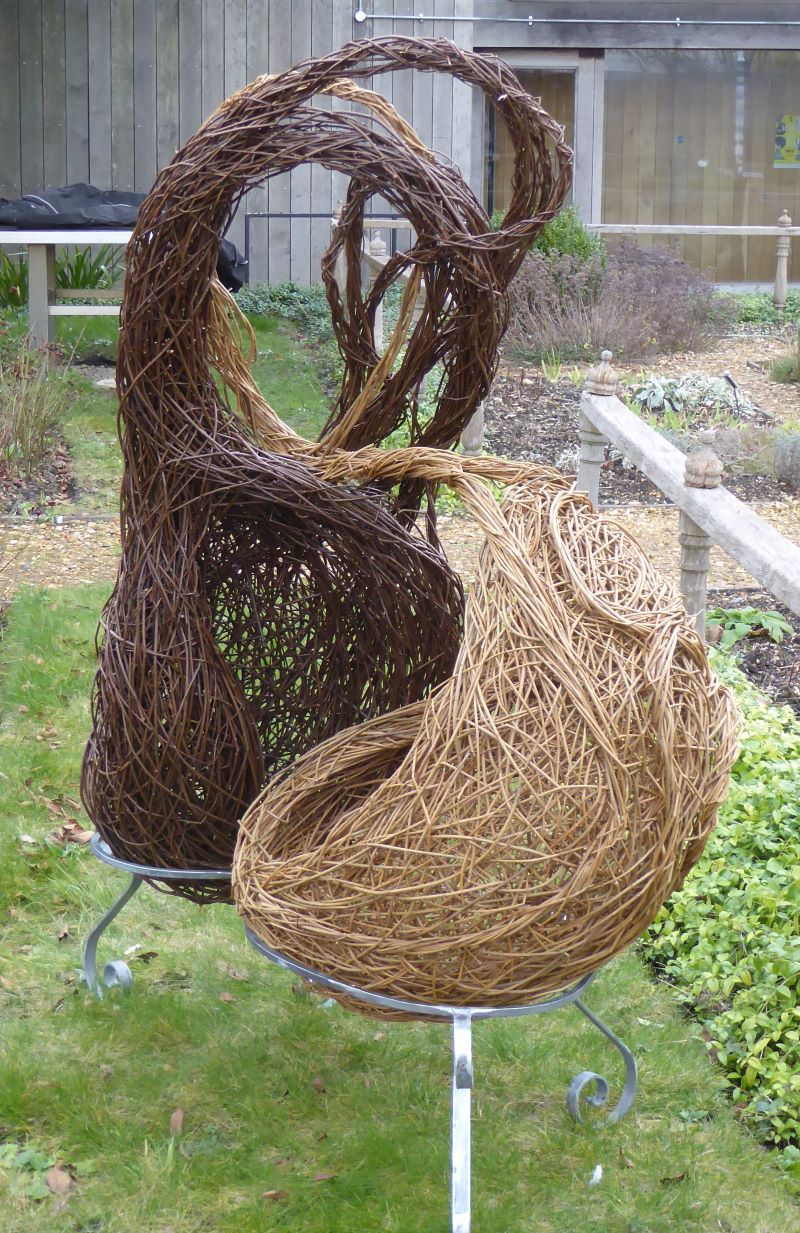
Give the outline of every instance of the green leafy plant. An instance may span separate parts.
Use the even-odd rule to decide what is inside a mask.
[[[751,401],[742,393],[737,391],[725,380],[694,373],[679,377],[668,377],[652,374],[639,378],[627,386],[627,402],[634,410],[647,413],[666,428],[676,432],[699,418],[717,423],[725,423],[740,416],[752,413],[755,409]]]
[[[606,254],[605,245],[601,237],[590,231],[582,222],[574,205],[563,208],[553,220],[544,226],[533,247],[546,256],[568,256],[576,258],[583,263],[597,259],[604,267]]]
[[[124,269],[123,250],[118,246],[104,245],[99,247],[77,249],[71,254],[59,254],[56,259],[55,267],[55,280],[57,288],[82,289],[109,288],[114,284]]]
[[[701,859],[659,915],[643,943],[647,955],[700,1020],[711,1057],[721,1066],[730,1094],[763,1140],[782,1148],[784,1165],[800,1186],[800,866],[800,799],[796,790],[800,772],[800,725],[789,709],[772,707],[745,679],[729,656],[712,653],[717,670],[735,691],[742,715],[739,758],[734,768],[730,792]]]
[[[20,307],[27,304],[28,294],[28,272],[27,261],[21,257],[13,257],[3,250],[0,250],[0,308],[11,308]]]
[[[772,642],[779,643],[788,635],[793,634],[793,628],[779,612],[772,610],[762,610],[749,607],[741,609],[733,609],[713,608],[707,612],[707,623],[721,626],[722,634],[719,643],[720,649],[727,650],[743,639],[750,636],[766,635]]]
[[[551,384],[557,384],[561,378],[562,372],[562,363],[560,358],[555,352],[551,351],[547,355],[542,357],[541,364],[542,373],[547,381]]]
[[[793,288],[788,292],[786,306],[782,312],[775,308],[770,294],[765,292],[752,292],[738,293],[732,297],[736,307],[736,323],[743,325],[754,325],[759,326],[783,324],[785,321],[800,320],[800,292]]]

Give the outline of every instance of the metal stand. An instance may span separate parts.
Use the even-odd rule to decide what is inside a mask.
[[[105,964],[102,974],[102,980],[98,978],[96,959],[97,946],[102,935],[108,926],[136,893],[147,878],[162,881],[230,881],[231,869],[167,869],[142,865],[116,858],[105,841],[96,833],[90,841],[90,851],[104,863],[131,875],[130,883],[107,912],[103,916],[88,936],[85,944],[81,977],[98,998],[103,998],[103,987],[110,989],[118,987],[127,991],[132,987],[133,977],[128,965],[123,959],[113,960]]]
[[[581,995],[591,983],[596,973],[591,973],[569,989],[553,998],[523,1006],[503,1008],[464,1008],[415,1003],[383,996],[355,988],[291,960],[266,946],[249,927],[245,926],[247,938],[251,945],[268,959],[313,984],[343,994],[380,1008],[452,1022],[453,1048],[451,1138],[451,1233],[470,1233],[471,1221],[470,1177],[471,1173],[471,1092],[473,1085],[472,1044],[472,1020],[539,1015],[574,1004],[582,1013],[619,1051],[625,1064],[625,1084],[618,1103],[608,1112],[607,1121],[619,1121],[630,1109],[637,1090],[637,1066],[634,1056],[620,1039],[581,1001]],[[602,1108],[608,1099],[609,1085],[602,1076],[591,1071],[582,1071],[572,1080],[567,1093],[567,1108],[575,1121],[582,1122],[581,1099],[591,1108]]]

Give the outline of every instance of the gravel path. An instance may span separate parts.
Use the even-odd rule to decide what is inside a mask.
[[[48,523],[0,526],[0,558],[7,566],[0,574],[0,598],[8,597],[22,585],[57,586],[101,582],[113,585],[120,548],[116,519],[99,522],[73,522],[58,526]],[[678,510],[672,506],[609,507],[604,510],[636,538],[656,566],[677,583],[679,570],[679,550],[677,536]],[[440,532],[451,562],[468,582],[473,578],[482,534],[470,518],[449,515],[440,520]],[[787,497],[777,502],[754,503],[753,509],[794,542],[800,543],[800,498]],[[715,546],[712,550],[709,585],[713,587],[744,587],[758,584],[723,551]]]
[[[116,518],[100,521],[23,523],[0,526],[0,600],[25,585],[56,586],[89,583],[113,584],[119,553],[118,525]],[[781,420],[800,418],[800,386],[778,386],[768,378],[772,361],[789,351],[789,342],[773,337],[749,336],[723,340],[713,351],[669,356],[647,365],[648,370],[674,375],[695,371],[717,375],[728,371],[756,402]],[[674,507],[628,504],[606,510],[639,541],[654,563],[668,576],[678,581],[677,511]],[[481,535],[470,519],[454,516],[441,519],[441,535],[453,565],[469,580],[473,576]],[[787,496],[775,501],[752,501],[753,508],[792,540],[800,543],[800,499]],[[709,584],[713,587],[750,587],[757,584],[721,550],[713,548]],[[86,375],[108,375],[94,367]]]
[[[629,532],[639,543],[655,566],[676,584],[679,577],[678,511],[675,506],[604,507],[604,511]],[[474,575],[477,557],[481,542],[481,533],[471,519],[453,516],[441,520],[441,535],[452,563],[468,583]],[[753,510],[794,542],[800,543],[800,498],[785,498],[778,502],[753,503]],[[759,584],[729,556],[716,546],[712,546],[709,587],[755,587]]]

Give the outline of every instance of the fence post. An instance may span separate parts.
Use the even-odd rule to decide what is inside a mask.
[[[776,309],[781,310],[785,308],[787,296],[791,239],[787,229],[792,226],[792,220],[787,210],[784,209],[778,221],[778,226],[785,229],[783,233],[779,235],[777,242],[777,261],[774,287],[773,302]]]
[[[705,531],[681,509],[679,517],[679,541],[681,549],[680,589],[686,611],[694,622],[696,630],[701,638],[705,636],[706,597],[710,557],[711,539]],[[711,447],[714,437],[713,431],[705,431],[700,434],[701,448],[687,457],[684,480],[687,486],[708,489],[719,487],[723,476],[722,463]]]
[[[484,405],[481,401],[475,411],[463,429],[461,436],[461,442],[464,455],[469,457],[481,455],[483,449],[485,424]]]
[[[586,492],[596,507],[599,499],[600,471],[604,460],[606,447],[608,443],[604,435],[597,430],[585,412],[582,405],[579,422],[579,457],[576,481],[576,490]],[[615,394],[618,386],[618,375],[611,365],[612,353],[605,349],[601,354],[601,363],[589,371],[584,387],[584,393],[607,397]]]
[[[383,300],[381,300],[376,307],[373,336],[375,348],[380,355],[383,351],[384,342],[383,307]],[[382,239],[380,231],[376,229],[368,245],[368,252],[370,256],[381,260],[385,258],[387,253],[387,245]],[[376,279],[375,267],[370,264],[368,268],[368,279],[370,288]]]

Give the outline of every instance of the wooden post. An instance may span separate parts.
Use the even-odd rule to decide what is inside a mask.
[[[381,354],[383,350],[384,342],[383,309],[383,302],[381,299],[376,309],[373,334],[376,351]],[[376,230],[370,241],[368,251],[370,256],[382,261],[387,256],[387,245],[382,239],[380,231]],[[369,286],[371,287],[376,277],[373,266],[369,268]]]
[[[55,297],[55,246],[51,244],[30,244],[28,248],[28,280],[29,334],[30,346],[34,348],[45,346],[54,340],[54,319],[48,314]]]
[[[586,492],[596,507],[599,500],[600,471],[605,457],[607,438],[597,430],[582,409],[579,421],[579,461],[576,482],[576,490]],[[616,392],[618,384],[618,377],[611,365],[612,352],[605,350],[601,353],[601,363],[589,372],[583,389],[588,393],[604,397],[613,396]]]
[[[694,623],[698,634],[702,639],[705,634],[706,597],[711,543],[709,536],[681,509],[679,516],[679,541],[681,549],[680,574],[680,589],[686,611]]]
[[[679,540],[681,551],[680,589],[687,613],[694,622],[697,633],[702,638],[705,634],[706,595],[710,556],[711,540],[709,535],[681,508],[679,518]],[[700,434],[701,448],[687,457],[685,467],[684,482],[688,487],[706,489],[719,488],[723,477],[723,465],[712,449],[714,431],[706,430]]]
[[[483,452],[485,423],[484,405],[481,401],[461,434],[461,442],[464,455],[469,457],[478,456]]]
[[[791,237],[785,229],[783,234],[779,235],[777,243],[777,260],[773,300],[775,308],[782,311],[785,307],[787,298]],[[792,219],[785,208],[778,221],[778,226],[786,229],[792,226]]]
[[[346,299],[347,261],[343,247],[338,253],[334,264],[333,277],[339,292],[339,296],[342,304],[345,320],[349,319]],[[331,218],[331,239],[335,238],[335,233],[340,224],[343,211],[343,201],[338,201]]]

